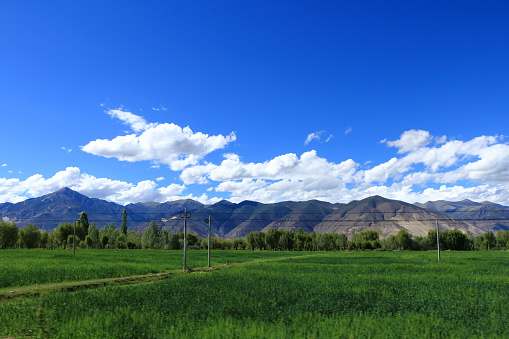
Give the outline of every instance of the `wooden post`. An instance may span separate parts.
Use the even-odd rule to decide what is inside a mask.
[[[436,222],[436,226],[437,242],[437,248],[438,262],[440,262],[440,253],[439,236],[439,228],[438,219]]]
[[[211,217],[209,214],[208,221],[208,267],[211,267]]]

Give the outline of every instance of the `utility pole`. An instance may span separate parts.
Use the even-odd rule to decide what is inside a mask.
[[[183,270],[186,271],[187,269],[187,256],[186,258],[187,252],[187,226],[187,219],[191,217],[191,213],[189,212],[187,212],[187,208],[185,208],[183,213],[180,214],[180,217],[184,219],[184,233],[183,252],[184,250],[183,257]]]
[[[73,242],[73,256],[75,255],[76,239],[76,230],[77,222],[79,221],[75,221],[74,226]]]
[[[208,267],[211,267],[211,216],[209,215],[208,219],[207,219],[204,221],[208,222]]]
[[[439,236],[439,227],[438,220],[436,220],[436,226],[437,242],[437,248],[438,262],[440,262],[440,253]]]

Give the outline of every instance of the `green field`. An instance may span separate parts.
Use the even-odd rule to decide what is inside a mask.
[[[392,337],[396,338],[509,337],[509,252],[444,252],[440,263],[436,263],[436,254],[432,252],[330,252],[317,254],[308,252],[297,258],[228,266],[218,270],[175,275],[170,279],[144,284],[125,286],[112,286],[77,291],[72,293],[55,291],[32,297],[0,301],[0,336],[33,336],[59,338],[270,338]],[[295,256],[297,252],[283,252],[217,251],[217,258],[224,256],[230,263],[251,261],[257,259]],[[132,250],[133,259],[153,256],[155,266],[166,269],[163,258],[175,255],[175,267],[181,266],[181,252]],[[106,268],[108,253],[114,258],[121,255],[122,251],[102,251],[106,257],[100,260]],[[202,256],[206,264],[206,252],[190,254]]]
[[[183,251],[145,250],[79,250],[74,257],[71,250],[55,250],[33,249],[29,250],[11,249],[9,250],[0,250],[0,288],[13,287],[59,282],[84,280],[127,276],[161,272],[182,269],[183,265]],[[254,260],[284,257],[289,256],[288,252],[219,251],[213,251],[211,257],[211,265],[218,265],[228,263],[248,262]],[[207,251],[203,250],[187,251],[187,264],[188,268],[202,267],[207,265]],[[296,256],[309,254],[304,252],[291,252],[290,256]]]

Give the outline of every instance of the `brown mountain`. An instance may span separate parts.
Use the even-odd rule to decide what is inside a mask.
[[[407,203],[395,200],[388,199],[378,196],[374,196],[358,201],[353,201],[345,205],[338,208],[314,228],[314,231],[318,233],[344,233],[351,237],[353,232],[359,232],[367,230],[375,230],[380,231],[382,237],[396,234],[400,229],[405,229],[415,236],[423,236],[427,235],[428,231],[435,228],[437,221],[441,230],[450,230],[456,228],[463,232],[469,232],[474,235],[478,235],[482,233],[479,229],[467,222],[460,220],[439,212],[429,210]]]
[[[469,200],[465,200],[454,202],[440,200],[438,201],[431,201],[424,204],[415,203],[415,205],[424,208],[444,213],[452,217],[462,219],[484,231],[490,231],[509,230],[509,207],[485,201],[480,203],[474,202]]]
[[[504,227],[509,219],[509,207],[488,203],[459,202],[461,203],[441,202],[428,203],[425,208],[399,201],[376,196],[344,204],[334,204],[315,200],[299,202],[290,201],[268,204],[251,201],[234,203],[224,200],[212,205],[205,205],[192,200],[184,200],[161,203],[140,203],[123,206],[99,199],[93,199],[66,188],[53,193],[14,204],[0,204],[0,217],[12,220],[22,227],[29,223],[34,223],[45,229],[52,229],[62,222],[73,222],[79,218],[79,212],[86,211],[90,222],[95,222],[100,228],[113,221],[119,228],[123,209],[128,211],[128,229],[142,231],[153,221],[171,232],[182,232],[184,221],[181,215],[185,208],[189,212],[188,231],[203,237],[207,235],[207,224],[204,220],[212,216],[212,236],[228,238],[243,237],[252,231],[266,231],[272,228],[291,230],[300,228],[307,232],[328,233],[344,233],[348,235],[365,230],[379,230],[382,237],[395,234],[401,229],[406,229],[415,236],[424,235],[439,222],[440,228],[446,230],[456,228],[474,235],[483,234],[485,227]],[[498,220],[494,226],[493,222],[496,216]],[[443,211],[432,211],[437,208]]]

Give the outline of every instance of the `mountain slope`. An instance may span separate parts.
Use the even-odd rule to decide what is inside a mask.
[[[8,203],[0,204],[0,217],[10,219],[22,227],[29,223],[36,223],[40,228],[50,230],[64,222],[74,222],[82,211],[86,211],[90,222],[95,222],[99,228],[113,222],[119,228],[124,208],[128,213],[128,226],[130,230],[143,231],[153,220],[171,232],[182,232],[184,223],[182,213],[185,209],[189,212],[187,221],[188,231],[203,237],[207,235],[207,218],[212,216],[212,225],[211,232],[213,236],[229,238],[243,237],[252,231],[267,231],[272,228],[291,230],[300,228],[307,232],[328,233],[344,233],[348,235],[365,230],[378,230],[382,237],[394,234],[404,228],[414,235],[423,236],[439,222],[440,228],[446,230],[455,228],[475,235],[482,234],[486,228],[496,230],[509,228],[509,207],[488,203],[478,203],[466,201],[456,203],[443,201],[426,203],[419,206],[375,196],[345,204],[333,204],[315,200],[299,202],[290,201],[268,204],[251,201],[234,203],[224,200],[212,205],[204,205],[194,200],[184,200],[162,203],[151,202],[131,204],[124,206],[98,199],[93,199],[72,190],[65,188],[50,194],[14,204]],[[495,217],[506,220],[494,221]],[[452,216],[469,219],[461,220]]]
[[[441,201],[431,201],[424,204],[415,203],[415,205],[431,210],[444,213],[452,217],[462,219],[468,222],[484,231],[492,230],[490,231],[509,230],[509,207],[489,202],[483,202],[479,203],[468,200],[454,202],[439,200]]]
[[[10,205],[5,208],[0,209],[3,217],[6,217],[18,224],[18,226],[22,227],[29,223],[35,223],[42,229],[52,229],[59,224],[66,222],[73,222],[79,218],[80,213],[84,211],[97,214],[92,217],[99,221],[107,221],[117,214],[121,215],[123,207],[117,204],[99,199],[89,198],[68,188],[64,188],[55,192],[38,198],[28,199],[22,202]],[[91,214],[88,219],[91,219]]]
[[[374,196],[358,201],[353,201],[337,209],[316,226],[314,231],[318,233],[344,233],[350,236],[355,232],[356,233],[367,230],[376,230],[381,232],[382,237],[396,234],[400,229],[405,229],[415,236],[423,236],[427,235],[428,231],[435,228],[437,220],[441,229],[448,230],[456,228],[464,232],[469,232],[476,236],[481,233],[477,228],[466,222],[435,211],[431,211],[411,204],[399,201],[387,199],[379,196]]]

